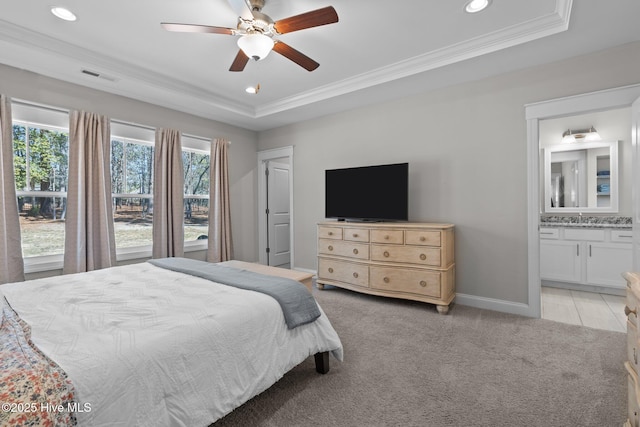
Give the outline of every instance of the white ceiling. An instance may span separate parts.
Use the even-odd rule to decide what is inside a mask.
[[[54,17],[48,9],[58,0],[0,0],[0,62],[47,76],[95,88],[254,130],[263,130],[367,104],[600,50],[640,39],[640,0],[493,0],[489,8],[477,14],[468,14],[463,11],[466,0],[267,0],[263,12],[276,20],[332,5],[338,13],[338,23],[281,35],[279,39],[322,64],[311,73],[274,52],[260,62],[249,61],[243,73],[233,73],[228,70],[238,50],[235,36],[212,34],[167,32],[160,27],[160,22],[182,22],[235,28],[237,17],[227,0],[112,0],[108,1],[60,0],[59,4],[72,10],[79,17],[76,22],[64,22]],[[258,95],[248,95],[243,88],[258,83],[262,86]],[[83,74],[82,69],[100,73],[99,79]]]

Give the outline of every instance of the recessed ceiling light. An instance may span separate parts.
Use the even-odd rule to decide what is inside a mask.
[[[479,12],[483,10],[489,6],[491,0],[472,0],[467,3],[465,7],[465,11],[469,13],[475,13]]]
[[[250,86],[245,89],[246,92],[250,94],[256,94],[259,92],[260,88],[260,84],[255,85],[257,86]]]
[[[68,21],[76,21],[77,18],[75,14],[69,10],[63,7],[53,6],[55,7],[51,7],[51,13],[57,17],[63,20]]]

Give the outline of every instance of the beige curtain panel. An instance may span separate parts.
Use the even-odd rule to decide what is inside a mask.
[[[210,198],[209,221],[208,247],[207,258],[208,262],[219,262],[229,260],[233,258],[229,188],[229,171],[228,154],[229,142],[223,139],[215,139],[211,145],[210,168]]]
[[[184,253],[184,231],[183,227],[184,213],[184,181],[181,142],[181,133],[175,129],[156,129],[154,159],[153,224],[153,247],[152,254],[153,258],[174,257],[182,257]]]
[[[69,170],[67,200],[67,212],[65,224],[65,245],[63,270],[64,274],[89,271],[113,266],[116,262],[116,254],[113,219],[110,167],[111,160],[110,121],[107,117],[83,111],[73,111],[70,115],[69,138]]]
[[[21,243],[21,237],[17,199],[16,195],[13,156],[13,145],[11,99],[4,95],[0,95],[0,284],[4,283],[22,281],[24,280],[24,267]]]

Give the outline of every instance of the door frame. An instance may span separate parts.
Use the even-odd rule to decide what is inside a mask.
[[[528,244],[528,304],[525,315],[532,317],[541,318],[541,313],[540,248],[539,241],[539,232],[541,208],[540,201],[540,159],[539,136],[539,124],[541,120],[628,107],[640,96],[640,84],[636,84],[550,100],[525,105],[525,116],[527,124],[527,185],[528,191],[527,214]]]
[[[294,169],[293,158],[293,146],[287,146],[287,147],[258,151],[257,163],[258,177],[258,239],[259,263],[266,265],[267,261],[266,251],[267,245],[267,224],[265,220],[266,204],[266,188],[267,182],[265,174],[267,161],[284,158],[288,158],[290,168],[289,175],[289,197],[290,219],[290,247],[291,259],[290,261],[291,269],[295,269],[294,257],[295,253],[294,248],[294,220],[293,187],[293,173]]]
[[[632,252],[633,257],[632,259],[633,271],[640,271],[640,171],[636,165],[640,164],[640,97],[633,102],[631,109],[632,119],[631,117],[632,131],[632,180],[633,178],[632,191],[633,195],[632,224],[633,241]]]

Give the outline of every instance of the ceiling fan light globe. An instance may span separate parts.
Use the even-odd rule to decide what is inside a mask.
[[[249,58],[253,58],[255,60],[262,60],[267,56],[274,46],[274,41],[269,37],[259,33],[252,34],[246,34],[239,38],[237,42],[238,46]]]

